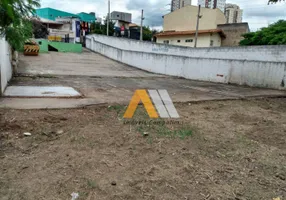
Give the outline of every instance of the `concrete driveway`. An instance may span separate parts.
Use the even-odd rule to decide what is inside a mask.
[[[128,104],[133,94],[136,89],[167,89],[174,102],[187,102],[211,100],[239,99],[243,98],[264,97],[271,97],[286,96],[286,92],[277,90],[265,89],[215,83],[195,81],[149,73],[117,62],[95,53],[85,50],[82,54],[64,53],[51,52],[47,54],[41,54],[37,57],[30,57],[20,56],[20,65],[18,69],[19,75],[11,80],[10,86],[61,86],[74,88],[82,94],[82,98],[28,98],[1,98],[0,107],[7,107],[24,109],[43,108],[66,108],[97,104],[113,104],[115,103]]]
[[[69,75],[78,76],[85,76],[108,77],[158,77],[159,75],[154,74],[142,71],[117,62],[100,55],[92,52],[88,50],[84,49],[83,53],[80,54],[76,53],[64,53],[52,52],[44,54],[39,54],[39,56],[33,57],[24,56],[22,53],[20,56],[20,61],[18,71],[19,74],[24,75],[58,75],[71,76]]]

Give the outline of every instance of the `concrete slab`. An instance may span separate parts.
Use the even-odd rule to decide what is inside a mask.
[[[16,77],[10,82],[14,86],[45,86],[57,84],[58,85],[67,85],[73,87],[83,95],[89,101],[84,101],[80,99],[73,99],[73,101],[60,99],[41,99],[37,101],[34,99],[22,99],[18,100],[17,98],[11,99],[4,98],[0,103],[0,107],[8,107],[20,109],[49,108],[70,108],[100,103],[129,105],[128,104],[136,89],[166,89],[174,102],[194,102],[203,101],[240,99],[262,97],[286,97],[286,92],[277,90],[265,89],[223,84],[218,84],[214,83],[188,80],[170,77],[158,78],[160,77],[140,78],[120,78],[106,77],[104,78],[64,76],[58,76],[53,78],[39,77]]]
[[[4,94],[4,96],[11,97],[79,97],[82,95],[74,89],[70,87],[54,86],[49,86],[45,87],[39,86],[8,86],[5,91]]]
[[[62,109],[77,108],[95,105],[100,105],[104,103],[95,99],[91,99],[85,98],[81,99],[77,99],[49,98],[0,98],[0,108],[8,109]]]
[[[20,58],[18,70],[17,70],[19,74],[30,75],[47,75],[52,76],[56,75],[69,76],[84,76],[107,77],[164,77],[161,75],[155,74],[143,71],[109,59],[99,54],[95,53],[86,50],[82,53],[68,53],[52,52],[39,54],[39,56],[33,57],[28,57],[20,54]]]

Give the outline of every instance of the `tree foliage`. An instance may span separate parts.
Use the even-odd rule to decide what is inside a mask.
[[[262,29],[256,32],[254,32],[248,33],[243,35],[244,39],[240,41],[240,45],[279,45],[286,44],[286,21],[284,20],[279,20],[279,21],[273,24],[266,28],[262,28]]]
[[[38,20],[34,18],[30,20],[33,30],[34,39],[35,38],[47,38],[47,37],[49,33],[49,32],[46,26],[45,26]]]
[[[143,26],[143,41],[152,41],[153,33],[152,35],[152,30],[147,26]]]
[[[40,7],[40,0],[0,0],[0,35],[5,36],[7,40],[14,49],[18,49],[22,47],[25,41],[32,36],[32,27],[31,23],[28,19],[30,15],[34,13],[36,7]]]
[[[110,20],[109,25],[109,36],[113,36],[115,31],[115,28],[114,30],[115,26],[115,22],[114,22]],[[103,26],[102,25],[102,30],[103,34],[107,34],[107,20],[105,20]]]
[[[93,22],[91,25],[91,33],[106,35],[107,33],[107,20],[106,21],[105,19],[104,24],[99,23],[101,22]],[[111,21],[110,20],[109,27],[109,36],[113,36],[114,32],[115,23]]]

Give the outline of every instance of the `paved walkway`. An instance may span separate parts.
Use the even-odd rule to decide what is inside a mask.
[[[133,94],[136,89],[167,89],[174,102],[187,102],[212,100],[236,99],[258,97],[271,97],[286,96],[286,91],[273,90],[215,83],[195,81],[172,77],[163,76],[142,71],[111,60],[98,54],[87,51],[81,54],[61,53],[56,53],[42,54],[38,57],[27,57],[21,56],[19,70],[20,76],[16,77],[11,81],[10,85],[15,86],[59,86],[72,87],[82,94],[83,97],[79,99],[45,98],[46,99],[30,98],[2,98],[0,101],[0,107],[4,107],[24,109],[43,108],[70,108],[98,104],[112,104],[117,103],[128,104]]]

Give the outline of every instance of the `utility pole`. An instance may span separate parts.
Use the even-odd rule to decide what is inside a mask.
[[[108,10],[107,23],[107,36],[109,36],[109,27],[110,13],[110,0],[108,0]]]
[[[141,23],[140,36],[140,41],[143,41],[143,25],[144,15],[144,11],[142,8],[141,19]]]
[[[199,5],[198,8],[197,22],[196,27],[195,42],[194,46],[196,49],[197,45],[198,33],[199,25],[199,21],[201,17],[200,15],[201,5]]]

